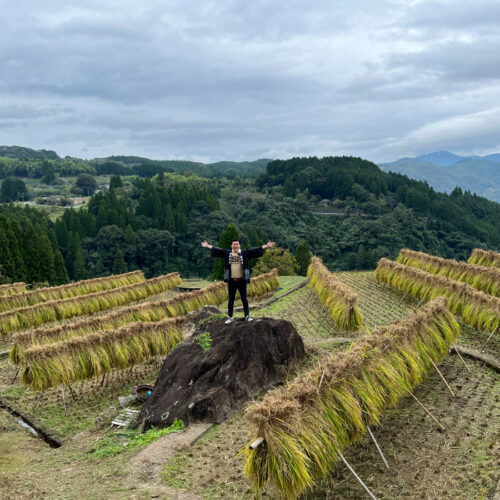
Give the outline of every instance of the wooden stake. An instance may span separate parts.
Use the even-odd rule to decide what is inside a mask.
[[[405,293],[402,298],[398,305],[401,305],[404,299],[406,298],[407,294]]]
[[[429,358],[433,366],[445,384],[453,398],[455,395],[453,391],[449,385],[441,372],[435,363],[432,359],[433,358]]]
[[[469,372],[471,371],[467,364],[466,365],[465,361],[459,351],[455,346],[455,345],[450,346],[452,347],[463,363],[466,368]]]
[[[101,381],[101,386],[102,388],[105,380],[106,374],[106,373],[104,373]]]
[[[339,456],[344,463],[352,474],[354,475],[357,480],[365,490],[368,494],[372,500],[377,500],[375,496],[373,494],[363,482],[346,460],[340,452]]]
[[[64,411],[66,415],[67,410],[65,400],[64,388],[62,385],[61,388],[63,401]]]
[[[11,381],[11,385],[13,385],[15,381],[16,380],[18,375],[21,368],[22,367],[19,367],[16,372],[14,376]]]
[[[444,432],[445,429],[437,420],[431,413],[416,397],[410,390],[407,390],[407,391],[424,410],[436,423]]]
[[[368,432],[376,447],[384,463],[387,468],[390,468],[379,446],[369,426],[367,426],[367,428]]]
[[[41,391],[40,393],[33,408],[33,412],[35,410],[43,394]]]
[[[71,385],[68,384],[68,388],[71,394],[73,400],[76,401],[76,398],[71,386]]]
[[[480,352],[481,353],[483,352],[486,346],[491,339],[497,330],[498,328],[497,326],[493,332],[492,332],[483,346],[483,347]]]
[[[319,395],[321,385],[325,374],[325,370],[323,370],[321,377],[319,382],[317,391]]]
[[[420,306],[424,300],[425,298],[424,296],[420,301],[417,306],[417,308],[420,307]]]

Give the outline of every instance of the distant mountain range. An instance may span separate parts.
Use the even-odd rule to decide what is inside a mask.
[[[450,193],[456,186],[500,203],[500,154],[496,153],[486,156],[461,156],[445,151],[439,151],[411,158],[403,158],[393,162],[382,163],[378,165],[382,170],[397,172],[417,180],[426,181],[437,191]]]

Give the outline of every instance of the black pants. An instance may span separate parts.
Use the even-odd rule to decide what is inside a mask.
[[[249,308],[247,296],[247,284],[244,279],[236,281],[230,279],[228,282],[228,316],[231,317],[233,316],[233,310],[236,293],[236,291],[239,291],[241,300],[243,304],[245,317],[249,315]]]

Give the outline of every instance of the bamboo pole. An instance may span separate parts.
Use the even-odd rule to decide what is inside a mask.
[[[373,494],[364,483],[354,470],[349,464],[341,453],[339,453],[339,456],[344,463],[357,480],[365,490],[368,494],[372,500],[377,500],[375,496]]]
[[[489,342],[493,336],[496,332],[498,328],[498,326],[490,335],[480,351],[481,354],[484,350],[486,346]]]
[[[469,372],[471,371],[467,364],[466,363],[462,356],[458,350],[455,345],[450,346],[452,347],[459,357],[466,368]]]
[[[410,390],[407,390],[407,391],[415,400],[421,407],[436,423],[444,432],[445,429],[439,422],[432,414],[416,397]]]
[[[378,451],[384,463],[387,468],[390,468],[379,446],[369,426],[367,426],[367,428],[368,432]]]
[[[453,397],[455,397],[455,395],[453,391],[447,382],[441,371],[439,369],[435,363],[430,357],[429,359],[433,366],[441,378],[448,389],[452,396]]]

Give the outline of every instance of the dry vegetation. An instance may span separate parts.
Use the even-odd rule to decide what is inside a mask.
[[[16,282],[18,283],[0,285],[0,297],[8,296],[26,291],[26,284],[23,282]]]
[[[62,300],[68,298],[95,293],[144,281],[146,279],[141,271],[133,271],[119,275],[114,275],[76,282],[61,286],[40,288],[15,294],[11,294],[4,297],[0,296],[0,312],[34,305],[43,302],[54,300]]]
[[[403,293],[408,294],[423,301],[432,299],[441,296],[447,297],[450,310],[461,318],[463,322],[477,329],[492,332],[496,331],[500,323],[500,298],[479,291],[467,284],[442,276],[435,275],[382,258],[379,262],[374,274],[378,280],[391,286]]]
[[[452,279],[464,282],[469,284],[475,288],[489,294],[500,297],[500,269],[493,267],[481,266],[459,261],[446,259],[421,252],[406,249],[402,249],[397,259],[398,263],[417,268],[430,273],[448,277]]]
[[[94,314],[101,311],[140,300],[179,285],[182,281],[177,272],[157,277],[144,281],[123,286],[109,290],[61,300],[54,300],[5,312],[0,314],[0,336],[6,337],[11,332],[31,327],[35,327],[41,324],[83,315]]]
[[[316,257],[312,257],[307,273],[310,281],[310,285],[314,290],[321,301],[338,327],[344,330],[356,330],[361,327],[363,319],[358,307],[356,294],[348,287],[340,282],[339,279],[324,266],[320,258]]]
[[[471,255],[467,261],[471,264],[477,264],[483,266],[488,266],[493,267],[500,268],[500,253],[493,251],[487,251],[480,249],[474,249]]]
[[[456,356],[449,356],[438,366],[457,395],[453,399],[437,374],[431,370],[428,378],[415,388],[414,393],[447,430],[443,433],[409,396],[400,398],[396,407],[386,409],[378,425],[372,429],[392,469],[384,469],[373,443],[364,436],[342,453],[378,498],[395,499],[492,499],[498,480],[500,412],[499,408],[500,390],[498,374],[474,360],[467,360],[470,373]],[[74,498],[76,491],[82,499],[101,498],[111,499],[164,497],[154,488],[138,489],[136,477],[129,477],[128,464],[136,452],[127,451],[115,457],[96,459],[89,452],[98,437],[106,435],[110,421],[118,413],[117,396],[129,393],[133,385],[154,382],[161,358],[157,356],[130,368],[110,370],[106,376],[72,383],[74,399],[60,387],[47,389],[38,403],[39,393],[16,382],[11,385],[17,369],[4,358],[0,358],[0,397],[37,418],[39,422],[63,438],[66,445],[54,451],[21,429],[7,413],[0,421],[0,446],[4,455],[0,459],[0,498]],[[240,414],[215,427],[193,446],[178,453],[164,464],[163,483],[172,488],[184,489],[206,499],[255,499],[255,489],[243,473],[245,458],[237,453],[251,440],[251,429]],[[342,357],[356,334],[340,330],[312,290],[302,288],[266,308],[254,312],[254,316],[268,316],[291,320],[304,339],[309,356],[299,370],[288,373],[288,383],[298,376],[302,376],[337,353]],[[372,273],[338,273],[337,277],[356,293],[363,318],[363,331],[373,330],[408,317],[420,301],[374,280]],[[331,498],[360,499],[366,495],[344,466],[338,464],[332,472],[303,493],[301,499]],[[462,324],[459,344],[485,349],[486,353],[497,357],[500,350],[500,335],[494,335],[487,345],[488,334]],[[276,490],[267,483],[261,493],[264,498],[277,498]],[[150,307],[163,301],[152,297],[144,305]],[[298,281],[283,277],[282,287]],[[4,346],[9,347],[8,339],[3,339]]]

